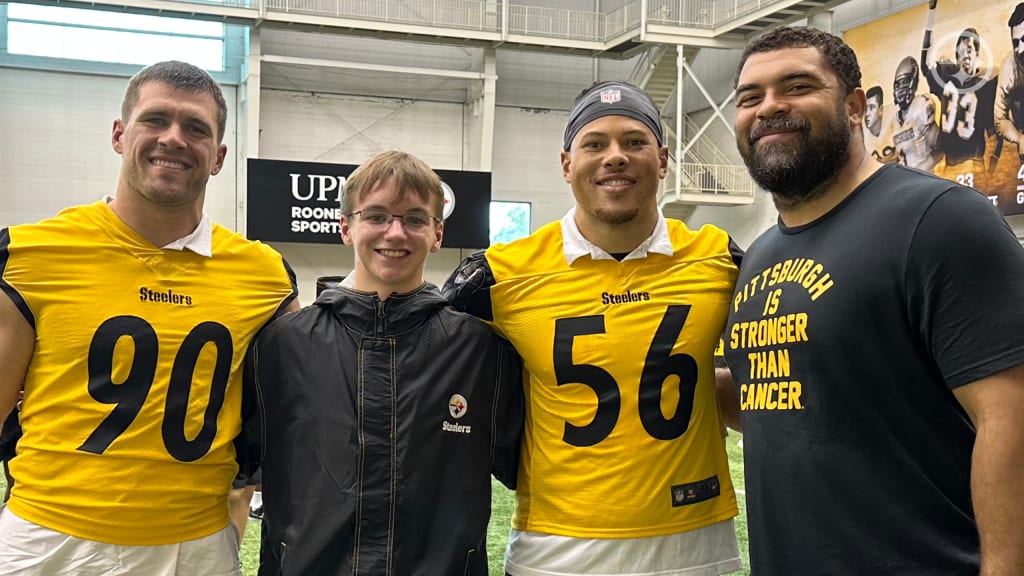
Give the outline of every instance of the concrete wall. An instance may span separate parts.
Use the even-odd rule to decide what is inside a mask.
[[[93,202],[114,192],[121,158],[113,151],[111,137],[113,121],[120,116],[120,105],[127,82],[124,78],[0,68],[0,172],[3,176],[0,186],[0,226],[36,221],[53,215],[68,206]],[[225,87],[229,116],[224,140],[229,150],[229,158],[220,174],[210,180],[207,193],[207,213],[224,225],[235,228],[236,176],[238,167],[232,159],[236,148],[235,91],[234,87]]]

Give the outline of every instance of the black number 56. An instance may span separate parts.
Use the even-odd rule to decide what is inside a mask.
[[[655,439],[666,440],[678,438],[687,430],[692,413],[698,371],[696,361],[686,353],[672,354],[672,349],[685,323],[690,310],[689,304],[668,307],[648,350],[639,385],[638,409],[641,422],[648,434]],[[605,333],[604,315],[556,319],[553,355],[555,373],[558,385],[578,383],[592,388],[598,397],[597,410],[591,422],[581,427],[566,421],[562,440],[571,445],[583,447],[595,445],[605,439],[615,427],[621,408],[620,388],[613,376],[601,367],[588,364],[575,364],[571,358],[575,336]],[[674,415],[667,419],[662,415],[661,404],[662,387],[665,379],[673,374],[679,378],[680,400]]]
[[[162,428],[162,437],[168,453],[177,460],[185,462],[195,461],[207,454],[217,433],[217,417],[222,407],[229,378],[233,354],[231,335],[227,328],[217,322],[203,322],[193,328],[184,339],[175,357],[168,386]],[[88,392],[97,402],[117,405],[77,450],[101,454],[130,426],[140,411],[152,386],[158,362],[158,340],[154,328],[143,319],[135,316],[117,316],[104,321],[94,334],[88,354]],[[208,342],[216,346],[216,361],[202,427],[193,440],[186,439],[184,428],[193,376],[200,353]],[[114,349],[121,337],[130,337],[134,344],[134,354],[129,372],[122,383],[112,382]]]

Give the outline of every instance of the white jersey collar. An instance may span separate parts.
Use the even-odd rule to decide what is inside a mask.
[[[564,255],[568,264],[572,265],[574,261],[581,257],[589,255],[593,260],[614,259],[609,253],[585,239],[573,219],[577,208],[573,207],[563,217],[560,222],[562,231]],[[623,260],[639,259],[646,258],[649,253],[655,253],[672,256],[673,250],[665,219],[659,210],[656,225],[651,235],[631,251]]]
[[[212,257],[212,222],[204,210],[200,221],[195,229],[190,233],[183,237],[169,243],[160,249],[181,251],[187,249],[199,255],[206,257]],[[109,195],[104,197],[104,201],[108,204],[114,199]]]

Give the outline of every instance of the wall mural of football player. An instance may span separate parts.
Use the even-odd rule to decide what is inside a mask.
[[[917,61],[912,56],[907,56],[897,66],[893,83],[893,97],[897,108],[891,124],[893,142],[898,153],[900,163],[915,168],[931,172],[942,157],[942,152],[938,145],[939,128],[936,113],[938,106],[937,99],[931,94],[917,94],[920,72]]]
[[[867,102],[865,113],[865,128],[864,132],[865,148],[876,160],[885,163],[898,162],[898,155],[892,141],[892,135],[891,130],[892,120],[887,108],[884,104],[884,92],[881,86],[876,85],[869,88],[866,93]]]
[[[862,70],[862,86],[878,84],[884,88],[885,112],[891,119],[894,143],[900,162],[931,171],[940,176],[969,185],[985,195],[1005,215],[1024,214],[1024,0],[994,0],[986,3],[967,0],[928,0],[845,31],[842,38],[854,49]],[[934,149],[929,152],[932,124],[927,121],[933,112],[936,122]],[[871,130],[865,128],[865,142],[870,146]],[[919,120],[920,132],[908,128]],[[930,106],[923,96],[933,99]],[[890,96],[889,86],[896,88]]]
[[[1016,145],[1018,156],[1024,160],[1024,2],[1020,2],[1014,9],[1008,21],[1012,50],[1007,54],[1000,71],[995,98],[995,124],[997,132],[1008,142]]]
[[[881,120],[883,111],[883,102],[884,94],[880,86],[875,85],[868,89],[866,95],[867,102],[865,113],[865,126],[871,135],[877,138],[880,134],[882,126]]]
[[[994,133],[993,112],[996,84],[992,71],[981,66],[982,40],[974,27],[966,28],[959,33],[955,45],[955,61],[939,58],[932,42],[937,0],[930,0],[922,47],[921,60],[925,67],[925,76],[931,93],[939,98],[941,105],[939,145],[946,158],[935,169],[936,174],[964,185],[987,190],[986,136]]]

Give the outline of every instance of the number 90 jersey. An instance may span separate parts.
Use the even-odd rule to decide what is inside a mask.
[[[739,252],[724,232],[709,225],[694,233],[678,220],[666,220],[674,255],[650,253],[645,257],[620,261],[582,257],[567,265],[560,222],[548,224],[526,239],[490,247],[484,255],[494,283],[488,290],[494,327],[513,343],[530,375],[526,384],[527,415],[513,526],[518,529],[582,538],[630,538],[667,535],[700,528],[736,516],[737,506],[729,471],[714,383],[713,352],[723,330],[738,270],[734,258]]]
[[[242,362],[253,335],[295,294],[294,279],[279,254],[215,224],[212,228],[212,258],[185,251],[158,249],[123,224],[104,202],[68,209],[53,219],[0,231],[0,288],[14,301],[34,329],[37,342],[24,382],[25,394],[21,419],[24,431],[9,469],[17,480],[9,506],[15,514],[36,524],[81,538],[122,545],[160,545],[198,538],[221,530],[228,522],[226,497],[237,468],[233,443],[241,428]]]

